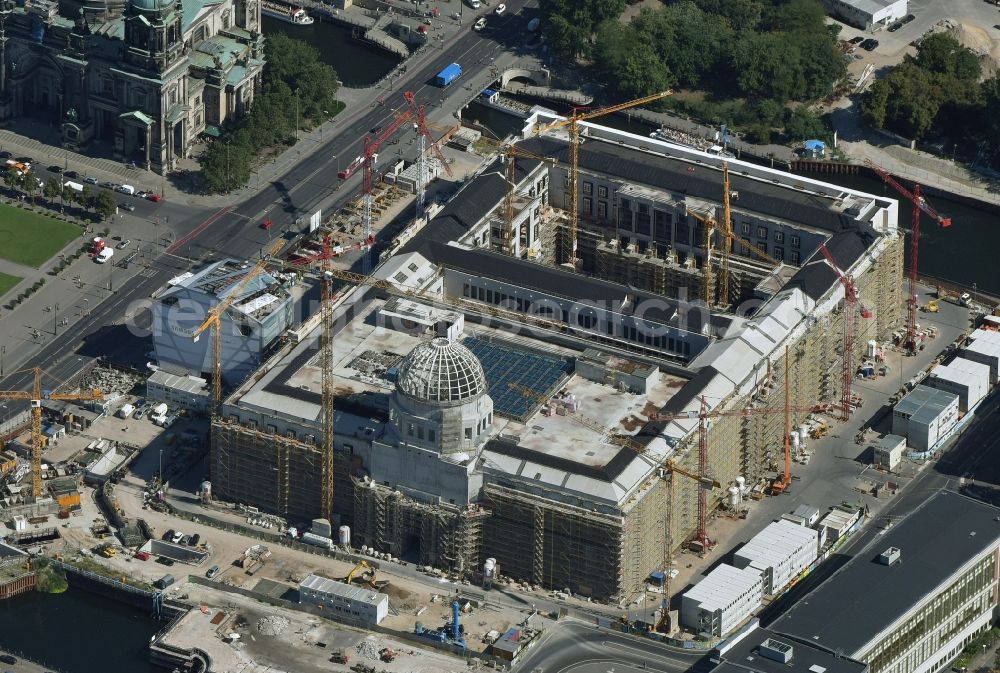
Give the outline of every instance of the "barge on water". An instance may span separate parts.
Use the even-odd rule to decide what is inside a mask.
[[[292,5],[288,5],[272,0],[263,0],[261,7],[261,13],[266,16],[278,19],[296,25],[310,25],[314,23],[314,19],[308,15],[304,8]]]

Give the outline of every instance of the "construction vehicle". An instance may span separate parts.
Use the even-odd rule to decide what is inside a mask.
[[[827,436],[829,432],[829,425],[824,421],[818,425],[812,428],[810,432],[810,437],[813,439],[818,439]]]
[[[374,578],[374,571],[371,567],[365,560],[361,560],[357,564],[342,581],[346,584],[351,584],[356,578],[359,572],[363,574],[361,576],[367,584],[369,582]]]
[[[892,187],[912,204],[913,208],[910,241],[909,294],[907,301],[907,324],[906,335],[904,344],[909,351],[914,354],[917,350],[917,330],[916,323],[917,301],[918,258],[921,220],[921,214],[924,213],[936,221],[943,229],[952,226],[951,218],[941,216],[927,201],[922,195],[920,185],[916,184],[912,192],[904,187],[891,175],[887,171],[870,160],[865,160],[866,165],[882,178],[884,182]]]
[[[673,94],[668,90],[645,97],[619,104],[595,110],[579,113],[574,110],[573,114],[566,118],[549,123],[535,129],[536,134],[541,134],[552,130],[568,129],[570,138],[570,179],[568,187],[571,202],[569,211],[570,219],[570,248],[567,262],[572,265],[576,265],[577,257],[577,233],[579,217],[579,161],[580,129],[579,122],[584,121],[659,100]]]
[[[347,664],[349,661],[349,657],[341,648],[333,652],[329,660],[333,663],[343,664]]]
[[[100,551],[101,555],[106,558],[114,558],[117,554],[117,549],[110,545],[108,545],[103,547]]]
[[[39,499],[43,494],[41,467],[44,439],[41,423],[41,408],[43,399],[83,401],[97,401],[103,398],[102,392],[96,389],[74,393],[58,393],[43,389],[42,384],[43,369],[37,367],[23,371],[30,371],[33,375],[33,386],[31,391],[0,391],[0,401],[20,400],[29,401],[31,409],[31,438],[32,442],[31,451],[32,497]]]
[[[939,313],[939,304],[937,299],[929,301],[925,304],[921,306],[921,311],[929,313]]]
[[[381,661],[387,663],[391,663],[396,658],[396,654],[392,649],[388,648],[383,648],[379,653],[379,657]]]

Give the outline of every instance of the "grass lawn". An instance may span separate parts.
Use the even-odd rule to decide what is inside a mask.
[[[0,239],[5,243],[0,249],[0,257],[21,264],[37,268],[43,264],[71,241],[81,236],[82,230],[79,226],[57,220],[12,206],[0,203]],[[0,280],[0,287],[3,287],[5,280]]]
[[[2,297],[23,279],[18,277],[3,273],[0,273],[0,297]]]

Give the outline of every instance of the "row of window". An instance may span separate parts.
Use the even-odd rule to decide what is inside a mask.
[[[768,227],[760,225],[756,228],[757,238],[766,241],[768,238]],[[789,236],[789,242],[792,248],[799,248],[801,245],[801,236],[793,234]],[[774,243],[785,243],[785,231],[774,231]],[[751,222],[743,222],[741,225],[741,230],[744,235],[750,235],[752,228]]]
[[[559,321],[570,326],[575,322],[576,326],[592,330],[598,328],[600,322],[597,315],[592,312],[577,312],[572,321],[569,310],[555,306],[551,301],[545,300],[538,302],[518,297],[511,297],[501,292],[463,283],[463,297],[507,307],[525,313],[532,313],[540,317]],[[690,343],[664,334],[654,334],[653,331],[665,329],[661,327],[652,327],[648,329],[641,329],[634,326],[621,326],[622,337],[634,343],[642,343],[657,348],[684,355],[690,355]],[[615,335],[615,323],[609,320],[606,324],[607,334],[611,336]],[[467,439],[471,439],[471,435],[467,434]]]

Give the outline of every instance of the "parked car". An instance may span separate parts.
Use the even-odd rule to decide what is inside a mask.
[[[0,662],[8,664],[16,664],[18,660],[14,656],[6,654],[2,654],[0,657]]]
[[[487,22],[486,17],[480,17],[473,25],[473,30],[478,32],[486,28]]]
[[[47,171],[54,173],[59,174],[63,172],[63,168],[57,165],[53,165],[48,167]]]
[[[9,159],[13,157],[12,153],[8,151],[0,151],[0,158],[5,159]]]
[[[105,181],[100,183],[100,186],[106,188],[111,189],[115,189],[118,187],[117,183],[116,183],[112,181]]]
[[[200,543],[200,539],[201,541],[200,534],[195,533],[197,534],[192,535],[190,540],[189,542],[190,546],[196,546]]]
[[[216,565],[211,566],[206,573],[206,577],[210,579],[218,575],[220,571],[220,566]]]
[[[850,42],[848,43],[855,45],[860,43],[864,41],[866,39],[862,36],[857,36],[848,41]]]
[[[131,240],[129,239],[124,239],[115,246],[117,250],[122,250],[126,248],[131,244]]]
[[[149,552],[143,551],[139,551],[135,553],[135,558],[136,558],[142,561],[148,561],[151,556]]]
[[[73,170],[68,170],[63,172],[64,176],[71,179],[75,179],[79,178],[79,173]]]
[[[904,24],[903,24],[899,21],[897,21],[890,25],[887,29],[888,32],[895,32],[902,28]]]
[[[867,51],[872,51],[879,46],[879,41],[874,39],[870,38],[862,42],[860,46]]]
[[[142,419],[146,412],[146,408],[140,408],[135,411],[134,416],[135,419],[140,420]]]
[[[145,198],[148,196],[149,192],[142,190],[134,192],[134,195],[139,198]]]
[[[135,210],[135,206],[131,204],[123,202],[118,204],[121,209],[131,212]]]
[[[185,536],[182,532],[174,532],[174,533],[170,541],[175,544],[180,543]]]
[[[502,3],[496,7],[494,11],[496,15],[503,15],[506,10],[506,5]]]
[[[185,535],[180,539],[179,544],[186,546],[190,544],[191,539],[191,535]]]
[[[83,179],[85,183],[93,185],[97,185],[100,183],[99,182],[98,178],[91,176],[87,176]]]
[[[171,541],[175,535],[175,531],[172,529],[167,530],[161,538],[165,541]]]
[[[150,193],[145,196],[146,200],[148,200],[154,202],[158,202],[162,200],[162,196],[154,193]]]

